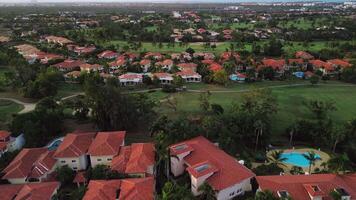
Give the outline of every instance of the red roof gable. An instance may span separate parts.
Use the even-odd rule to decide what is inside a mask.
[[[107,50],[105,51],[104,51],[97,55],[97,57],[102,58],[113,58],[118,56],[118,53],[108,50]]]
[[[223,68],[220,64],[216,63],[212,63],[211,65],[210,63],[209,70],[216,72],[217,71],[219,71],[223,69]]]
[[[304,51],[298,51],[295,53],[295,57],[297,58],[301,58],[306,60],[313,59],[315,58],[310,54]]]
[[[351,67],[351,64],[345,60],[337,59],[331,59],[333,60],[328,60],[327,62],[332,64],[343,68],[350,67]]]
[[[140,65],[147,65],[151,63],[151,60],[147,59],[144,59],[140,61]]]
[[[193,176],[197,174],[192,173],[192,168],[195,168],[195,172],[197,166],[200,166],[204,163],[208,163],[209,167],[206,168],[199,172],[198,174],[204,173],[203,171],[207,169],[210,172],[214,172],[214,174],[207,179],[207,183],[212,186],[214,190],[218,190],[219,191],[241,182],[247,179],[255,176],[254,173],[244,166],[238,163],[237,160],[220,149],[218,147],[202,136],[200,136],[195,138],[170,146],[170,151],[173,155],[177,155],[177,153],[181,152],[185,149],[183,147],[178,149],[184,149],[182,150],[177,150],[177,146],[181,145],[185,145],[193,150],[190,154],[183,158],[185,162],[188,166],[188,170]]]
[[[60,63],[58,63],[54,65],[53,66],[57,68],[70,68],[81,67],[79,66],[85,63],[79,60],[74,60],[68,59]]]
[[[256,177],[259,185],[260,189],[265,190],[269,190],[273,192],[277,195],[277,191],[287,191],[290,196],[295,200],[303,200],[310,199],[310,195],[313,196],[320,196],[326,200],[331,200],[330,192],[337,188],[342,188],[348,192],[351,196],[351,200],[356,198],[356,174],[348,175],[324,174],[313,174],[311,175],[295,175],[273,176],[260,176]]]
[[[326,70],[329,71],[333,71],[335,70],[331,63],[329,63],[319,60],[310,60],[309,63],[313,65],[313,66],[317,68],[321,68]]]
[[[55,158],[63,158],[74,157],[78,157],[86,153],[94,138],[95,134],[96,133],[71,133],[66,135],[63,141],[60,145],[56,151],[54,155]]]
[[[121,146],[123,146],[126,133],[125,131],[114,131],[112,132],[99,132],[96,136],[94,140],[89,147],[88,154],[91,156],[106,156],[110,155],[114,156],[118,154]]]
[[[111,166],[112,170],[115,170],[119,172],[129,174],[142,173],[146,173],[149,166],[154,165],[155,161],[155,152],[154,145],[151,143],[134,143],[130,146],[126,146],[120,150],[120,154],[113,159]]]
[[[51,199],[56,190],[59,188],[60,184],[59,182],[46,182],[42,183],[30,183],[26,184],[10,185],[0,185],[0,187],[1,199],[8,200],[46,200]]]
[[[285,63],[286,64],[284,59],[274,60],[276,59],[263,59],[262,62],[265,68],[266,67],[271,67],[276,70],[280,70],[280,69],[284,68]]]
[[[0,130],[0,140],[4,140],[8,138],[10,136],[10,132],[4,130]]]
[[[24,148],[12,161],[2,172],[6,174],[2,177],[5,179],[22,178],[32,177],[37,178],[41,176],[53,168],[55,164],[55,161],[52,156],[54,154],[51,152],[49,152],[47,148]]]
[[[116,180],[93,180],[89,182],[88,189],[84,196],[83,200],[111,200],[115,199],[130,200],[154,200],[154,180],[152,176],[148,178],[136,178]]]

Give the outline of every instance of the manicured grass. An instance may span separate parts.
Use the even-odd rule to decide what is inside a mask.
[[[80,84],[73,84],[65,83],[61,83],[59,86],[58,91],[56,96],[60,98],[66,97],[72,95],[83,92],[82,88]]]
[[[284,140],[286,139],[283,135],[287,127],[289,126],[298,119],[308,118],[310,115],[304,105],[304,103],[310,100],[326,100],[335,102],[337,110],[331,115],[336,124],[341,124],[356,117],[356,100],[356,86],[345,86],[341,83],[333,82],[332,83],[318,86],[299,86],[284,88],[273,88],[272,91],[276,97],[278,102],[278,113],[273,116],[272,121],[272,132],[274,141]],[[171,95],[176,98],[178,103],[177,106],[178,110],[176,113],[163,102],[162,104],[157,110],[162,113],[174,117],[179,113],[188,114],[200,114],[199,101],[199,93],[189,92],[183,92]],[[227,110],[233,103],[240,103],[243,92],[238,92],[245,88],[242,86],[237,86],[227,90],[234,90],[237,92],[212,93],[210,98],[210,102],[220,104]]]
[[[329,21],[327,21],[327,18],[323,18],[309,19],[305,18],[301,17],[303,18],[298,18],[297,20],[279,21],[278,27],[285,28],[291,28],[292,26],[298,29],[305,29],[303,30],[311,29],[317,27],[323,26],[324,25],[328,25]],[[313,24],[314,21],[314,26]]]
[[[0,100],[0,129],[5,128],[7,124],[11,121],[12,117],[12,115],[17,113],[23,109],[23,106],[15,103],[11,101],[4,100]]]
[[[189,47],[193,48],[196,52],[210,52],[218,54],[225,51],[229,49],[231,43],[234,43],[236,47],[235,47],[237,51],[244,50],[251,51],[252,47],[252,43],[244,43],[244,48],[241,48],[241,44],[239,44],[232,42],[220,42],[216,43],[216,49],[204,47],[204,42],[189,43],[188,45],[180,45],[176,43],[174,47],[170,46],[167,46],[167,43],[162,43],[161,49],[158,44],[154,45],[149,42],[142,42],[142,48],[137,50],[130,50],[136,52],[148,51],[166,53],[170,53],[181,52],[185,51]],[[289,53],[291,56],[297,51],[301,50],[315,52],[319,51],[325,48],[331,48],[327,42],[328,41],[317,41],[313,42],[309,42],[306,47],[302,42],[293,42],[285,43],[283,49],[284,51]],[[121,48],[128,44],[124,41],[113,40],[108,42],[97,42],[97,44],[105,46],[115,45],[119,45]],[[259,41],[256,43],[263,47],[263,44],[267,42],[267,40],[263,41]],[[337,41],[340,42],[351,42],[349,41]]]

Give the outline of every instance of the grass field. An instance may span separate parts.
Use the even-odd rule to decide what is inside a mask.
[[[278,113],[274,115],[272,120],[273,140],[276,141],[285,140],[286,138],[279,136],[283,135],[287,127],[291,125],[295,120],[310,117],[310,115],[303,104],[309,100],[326,100],[335,102],[337,109],[332,115],[333,119],[337,124],[341,124],[351,119],[356,118],[356,109],[352,109],[356,107],[356,86],[346,86],[341,83],[333,82],[324,85],[314,86],[307,85],[281,88],[276,87],[271,90],[276,97],[278,102]],[[178,103],[177,105],[178,111],[175,112],[164,103],[158,108],[159,112],[173,117],[179,113],[187,115],[192,114],[200,114],[199,101],[199,93],[189,92],[184,92],[182,93],[176,93],[170,96],[175,97]],[[230,92],[212,93],[210,99],[211,103],[216,103],[222,105],[226,110],[233,103],[231,102],[240,103],[243,92],[242,91],[249,88],[250,86],[241,84],[243,85],[231,86],[225,90]],[[219,88],[215,86],[208,86],[209,91],[219,90]],[[201,88],[197,85],[189,88],[190,89],[203,89],[207,87]],[[263,84],[256,84],[252,88],[267,86]],[[270,86],[279,84],[277,83],[267,83]]]
[[[238,47],[234,50],[240,51],[238,50],[244,50],[251,51],[252,47],[252,43],[245,43],[242,49],[240,44],[232,42],[220,42],[216,43],[216,49],[210,48],[206,48],[202,42],[190,43],[187,45],[180,45],[176,43],[174,47],[170,46],[167,46],[167,43],[161,43],[163,44],[161,48],[159,48],[159,44],[155,45],[149,42],[142,42],[142,48],[135,51],[137,52],[146,51],[166,53],[170,53],[181,52],[185,51],[189,47],[193,48],[196,52],[207,52],[220,53],[225,51],[230,48],[230,44],[233,43]],[[309,42],[307,46],[303,46],[303,42],[294,42],[286,43],[282,49],[292,55],[297,51],[301,50],[315,52],[319,51],[325,48],[331,48],[328,43],[329,42],[323,41],[317,41],[313,42]],[[115,45],[119,45],[120,48],[128,44],[124,41],[120,41],[114,40],[115,41],[101,42],[97,42],[97,44],[105,46]],[[259,41],[256,43],[263,47],[263,45],[267,41]],[[340,43],[345,42],[351,42],[349,41],[339,41]]]
[[[7,124],[11,121],[13,113],[14,114],[15,114],[23,109],[23,106],[22,106],[11,101],[4,100],[0,100],[0,129],[2,129],[6,128]]]

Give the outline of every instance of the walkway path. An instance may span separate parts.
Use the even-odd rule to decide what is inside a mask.
[[[209,90],[210,93],[240,93],[247,92],[252,90],[263,89],[285,88],[293,87],[306,86],[310,85],[311,84],[305,83],[301,84],[297,84],[277,85],[272,86],[260,87],[255,89],[251,89],[231,90]],[[25,108],[18,113],[21,114],[33,111],[35,108],[37,103],[29,103],[23,102],[17,99],[0,97],[0,100],[7,100],[12,101],[25,107]],[[320,86],[330,86],[351,87],[356,87],[356,85],[350,84],[327,84],[321,83],[317,85]],[[61,98],[61,101],[66,100],[82,95],[84,95],[84,92],[80,92],[78,93],[72,94],[72,95]],[[158,91],[161,88],[158,88],[154,89],[149,89],[134,91],[126,92],[131,94],[134,93],[143,93],[154,90]],[[185,90],[188,92],[199,93],[205,92],[208,91],[203,89],[201,90],[196,90],[189,89]],[[167,101],[167,99],[163,99],[159,102],[163,102]]]

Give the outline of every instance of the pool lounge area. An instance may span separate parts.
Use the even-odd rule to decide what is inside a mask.
[[[303,156],[310,153],[306,152],[287,152],[282,154],[282,158],[283,158],[287,159],[283,162],[286,164],[289,164],[295,166],[301,167],[304,168],[309,166],[309,161]],[[321,160],[321,159],[320,155],[316,154],[316,157],[319,159],[317,160]]]
[[[60,137],[62,138],[57,138],[55,139],[47,145],[48,150],[52,151],[56,150],[63,141],[64,137]]]
[[[283,162],[284,166],[279,166],[284,169],[284,171],[288,173],[294,166],[300,167],[305,171],[303,172],[308,172],[309,165],[309,161],[302,155],[306,154],[311,151],[315,153],[317,158],[318,158],[314,165],[313,166],[313,170],[317,168],[322,168],[321,163],[326,162],[330,159],[330,156],[326,153],[320,150],[309,148],[303,148],[297,149],[278,149],[267,152],[267,156],[270,156],[273,152],[274,151],[278,151],[282,150],[283,152],[281,156],[283,158],[287,158]]]

